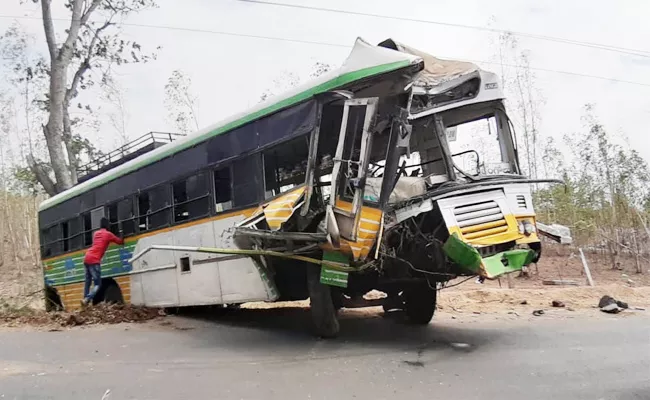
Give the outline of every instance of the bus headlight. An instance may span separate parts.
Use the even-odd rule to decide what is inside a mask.
[[[536,232],[536,228],[534,224],[531,221],[527,220],[521,220],[523,221],[519,221],[518,225],[519,233],[528,236]]]

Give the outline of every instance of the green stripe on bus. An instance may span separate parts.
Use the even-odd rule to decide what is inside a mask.
[[[85,270],[82,256],[73,253],[68,257],[64,257],[54,262],[45,263],[44,272],[44,279],[47,286],[57,286],[81,282],[85,281]],[[135,248],[136,242],[125,246],[113,246],[107,250],[101,264],[101,269],[102,277],[114,277],[128,274],[132,267],[127,260],[132,257],[132,253]]]

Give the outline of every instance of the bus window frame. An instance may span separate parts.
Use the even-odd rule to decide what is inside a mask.
[[[194,173],[168,183],[170,187],[172,214],[172,225],[178,225],[186,223],[208,217],[211,215],[211,203],[214,198],[212,195],[211,186],[208,180],[212,175],[208,169],[201,169]],[[206,205],[206,212],[202,214],[191,216],[188,208],[183,212],[188,214],[186,219],[177,220],[177,207],[187,206],[187,205],[198,202],[203,200],[207,200]],[[190,198],[187,185],[190,178],[202,176],[202,184],[206,192],[203,194],[193,198]],[[182,182],[185,183],[185,194],[187,199],[177,203],[175,197],[174,190],[174,186]]]
[[[148,232],[166,228],[173,225],[173,207],[172,188],[170,183],[166,182],[158,185],[151,186],[135,194],[135,201],[137,209],[137,223],[138,233]],[[143,213],[140,207],[140,196],[147,194],[149,207],[151,207],[151,193],[161,189],[166,190],[167,204],[160,208],[152,211],[149,209]],[[166,211],[168,214],[164,224],[158,225],[151,227],[150,222],[150,217]],[[141,229],[141,220],[144,216],[145,220],[145,229]]]
[[[233,172],[232,163],[227,165],[219,165],[215,167],[210,170],[210,180],[212,184],[212,201],[214,208],[215,214],[219,214],[233,210],[235,208],[234,203],[234,176]],[[228,170],[229,190],[229,201],[225,202],[217,202],[217,196],[218,194],[216,182],[216,173],[224,170]],[[222,205],[229,203],[228,209]]]

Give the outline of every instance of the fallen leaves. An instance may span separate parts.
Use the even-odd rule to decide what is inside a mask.
[[[63,327],[79,326],[84,325],[107,324],[130,323],[147,321],[165,315],[164,309],[151,308],[120,304],[112,304],[100,303],[100,304],[82,309],[73,311],[47,312],[38,310],[22,309],[0,309],[0,324],[6,324],[10,326],[17,326],[24,325],[48,327],[50,331],[56,331]]]

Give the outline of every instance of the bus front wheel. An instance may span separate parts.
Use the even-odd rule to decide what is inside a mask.
[[[404,297],[405,315],[412,324],[425,325],[431,321],[435,311],[437,299],[437,291],[431,288],[426,284],[420,284],[407,289],[403,293]]]
[[[320,282],[320,266],[308,265],[307,279],[310,301],[310,311],[315,333],[319,336],[325,338],[332,338],[337,336],[340,328],[335,307],[332,297],[332,293],[329,286],[325,285]]]

